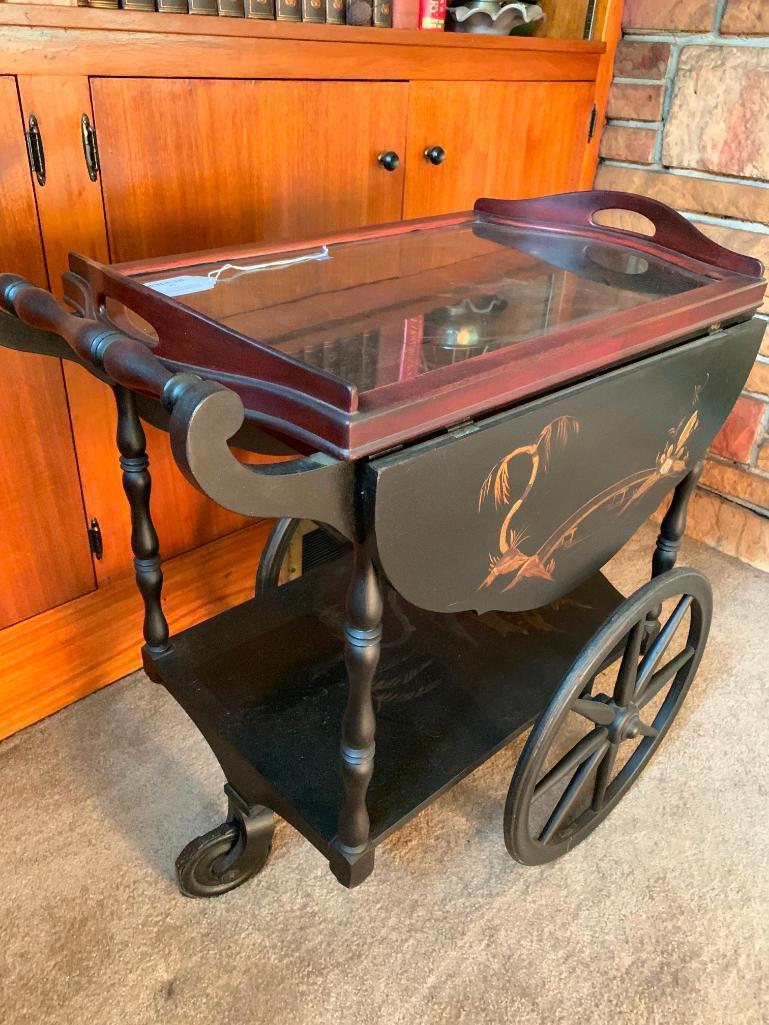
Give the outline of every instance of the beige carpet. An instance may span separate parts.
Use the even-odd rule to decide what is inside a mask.
[[[567,858],[541,870],[521,867],[508,858],[501,835],[502,808],[517,748],[505,751],[429,808],[380,849],[375,874],[356,892],[339,887],[319,854],[289,827],[279,825],[273,856],[264,873],[238,891],[212,901],[185,900],[176,892],[172,861],[188,839],[219,822],[224,809],[220,775],[204,743],[169,696],[138,673],[0,744],[0,1023],[252,1025],[481,1023],[742,1025],[769,1022],[769,724],[769,577],[698,545],[687,544],[681,562],[705,569],[714,584],[716,611],[709,650],[687,704],[655,762],[605,824]],[[614,582],[629,590],[645,579],[652,534],[647,528],[609,569]]]

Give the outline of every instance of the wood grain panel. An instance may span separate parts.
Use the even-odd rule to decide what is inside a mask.
[[[377,29],[346,27],[342,33],[334,26],[293,25],[232,19],[201,19],[184,16],[142,14],[80,9],[44,8],[28,9],[0,3],[0,25],[4,26],[0,72],[35,75],[44,66],[47,73],[66,75],[143,75],[187,77],[191,72],[205,78],[255,78],[412,79],[543,80],[558,79],[581,80],[595,77],[601,43],[484,37],[411,31],[383,32]]]
[[[18,77],[18,87],[25,116],[35,115],[40,125],[46,153],[47,175],[46,185],[42,187],[33,179],[51,289],[61,297],[61,276],[68,268],[68,253],[74,251],[107,263],[109,259],[100,184],[89,179],[84,157],[81,138],[81,116],[85,113],[92,118],[88,80],[82,77],[37,75]]]
[[[399,83],[278,82],[140,79],[96,79],[92,85],[103,166],[103,184],[112,257],[118,261],[254,241],[309,237],[342,228],[395,220],[400,216],[403,171],[387,172],[376,162],[379,152],[392,149],[404,153],[407,87]],[[136,118],[137,110],[153,110],[152,118]]]
[[[0,350],[0,429],[3,439],[0,467],[0,516],[3,526],[3,561],[0,576],[0,628],[34,615],[86,592],[95,586],[60,361]],[[14,79],[0,78],[0,208],[3,212],[3,225],[0,234],[0,268],[19,273],[45,288],[47,281],[36,209],[24,141],[22,116]]]
[[[563,40],[535,40],[519,37],[482,37],[470,35],[432,34],[428,37],[418,30],[399,30],[396,35],[383,35],[378,28],[347,26],[341,34],[336,26],[322,24],[218,19],[201,27],[197,20],[183,15],[163,14],[161,31],[155,14],[133,11],[128,19],[120,12],[107,9],[79,9],[75,11],[56,11],[47,3],[42,10],[6,9],[0,15],[0,24],[41,28],[53,28],[107,31],[130,35],[140,34],[189,35],[196,36],[202,34],[251,40],[255,38],[282,39],[296,44],[311,41],[338,42],[342,40],[371,46],[392,45],[415,47],[421,49],[499,49],[507,51],[558,52],[601,52],[600,44],[583,45]]]
[[[40,124],[46,150],[47,184],[35,188],[52,291],[61,296],[61,274],[68,269],[68,253],[74,251],[109,263],[109,256],[101,184],[89,179],[82,148],[81,117],[84,112],[93,120],[89,82],[83,77],[28,76],[19,78],[19,89],[25,114],[35,113]],[[86,513],[100,522],[104,544],[104,557],[94,563],[99,586],[132,573],[129,509],[123,493],[115,443],[116,415],[112,393],[81,368],[66,363],[64,370]],[[165,557],[171,557],[223,534],[243,527],[248,521],[221,508],[192,488],[175,466],[165,433],[148,429],[148,447],[154,484],[152,506]]]
[[[142,604],[133,580],[123,579],[43,614],[0,632],[0,739],[7,736],[139,668],[141,661]],[[174,634],[253,596],[256,567],[272,522],[264,521],[164,564],[165,584],[163,606]]]
[[[519,198],[565,191],[578,187],[594,86],[590,83],[430,83],[412,83],[410,89],[409,122],[404,217],[416,217],[470,208],[478,197]],[[424,148],[440,144],[446,151],[445,163],[434,167],[424,157]]]
[[[543,8],[545,15],[544,23],[540,22],[535,30],[536,36],[543,36],[550,39],[571,40],[582,40],[584,32],[587,12],[590,0],[570,0],[566,2],[562,0],[538,0],[539,5]]]
[[[592,189],[598,164],[601,139],[604,128],[607,103],[613,75],[615,56],[618,43],[622,35],[622,17],[624,0],[596,0],[594,27],[594,36],[602,41],[606,49],[600,59],[596,80],[594,100],[596,110],[595,131],[584,150],[579,189]]]

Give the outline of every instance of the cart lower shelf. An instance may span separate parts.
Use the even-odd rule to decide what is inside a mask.
[[[249,800],[269,805],[328,855],[335,833],[343,792],[339,762],[340,725],[347,697],[347,681],[343,655],[344,596],[350,573],[350,556],[342,556],[263,596],[246,602],[174,637],[167,653],[144,656],[149,675],[165,685],[200,728],[219,759],[230,783]],[[622,595],[599,573],[575,592],[542,609],[527,613],[433,614],[410,605],[385,583],[382,652],[373,689],[377,721],[375,768],[367,797],[372,843],[377,844],[432,800],[525,730],[544,708],[579,651],[622,600]]]

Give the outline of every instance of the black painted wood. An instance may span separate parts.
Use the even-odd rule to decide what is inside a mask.
[[[143,633],[146,644],[153,652],[166,650],[169,642],[169,628],[162,610],[161,597],[163,579],[159,549],[159,541],[150,512],[151,479],[144,431],[136,411],[134,393],[118,385],[115,389],[118,418],[116,437],[123,477],[123,487],[130,506],[132,531],[131,540],[137,586],[144,602],[144,618]]]
[[[372,695],[372,685],[379,660],[382,631],[382,596],[376,572],[368,552],[362,544],[355,544],[353,552],[352,571],[346,597],[345,637],[344,658],[348,680],[348,696],[342,723],[340,752],[344,796],[338,819],[336,843],[346,860],[355,861],[365,852],[368,845],[370,824],[366,801],[367,790],[374,771],[375,732],[376,720]],[[373,869],[373,860],[369,859],[366,875]]]
[[[334,844],[345,791],[339,770],[339,729],[349,696],[344,651],[346,591],[351,572],[351,555],[347,555],[174,637],[173,649],[144,659],[201,729],[235,788],[252,802],[265,804],[289,821],[329,858],[337,876],[351,886],[361,880],[349,875],[349,862]],[[377,721],[377,758],[367,793],[370,845],[375,845],[527,727],[544,708],[575,656],[623,597],[599,574],[575,593],[536,613],[435,615],[408,604],[387,585],[383,586],[383,627],[380,658],[371,692]]]
[[[262,551],[257,572],[255,592],[257,596],[264,596],[278,586],[281,568],[293,538],[302,521],[285,517],[278,520],[272,530]]]
[[[572,590],[613,557],[706,451],[738,397],[760,346],[763,323],[749,321],[515,408],[371,461],[365,471],[378,558],[392,585],[412,603],[436,611],[537,608]]]
[[[656,544],[652,562],[652,577],[656,577],[675,567],[681,543],[685,531],[689,503],[704,469],[704,462],[701,460],[694,464],[691,470],[676,487],[668,509],[662,521]]]

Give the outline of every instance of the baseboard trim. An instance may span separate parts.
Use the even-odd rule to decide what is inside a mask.
[[[119,580],[0,632],[0,740],[141,667],[142,605],[133,578]],[[163,607],[173,634],[252,596],[259,558],[273,521],[262,521],[164,563]]]

